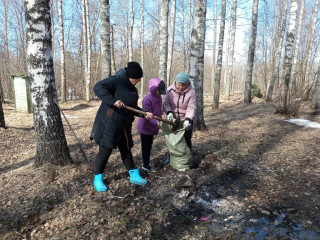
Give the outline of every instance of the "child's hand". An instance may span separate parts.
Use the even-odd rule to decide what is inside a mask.
[[[145,112],[148,114],[145,116],[145,118],[150,120],[151,119],[153,118],[153,114],[149,112]]]

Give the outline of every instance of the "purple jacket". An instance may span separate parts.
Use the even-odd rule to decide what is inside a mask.
[[[196,109],[196,97],[195,92],[190,83],[187,88],[181,93],[176,89],[175,82],[170,86],[168,87],[164,102],[164,108],[166,112],[166,113],[171,112],[172,112],[175,118],[179,117],[181,121],[184,121],[185,119],[194,120],[195,113]]]
[[[143,98],[142,103],[142,107],[145,111],[153,113],[153,115],[160,117],[161,117],[162,111],[161,109],[162,105],[162,100],[161,96],[157,96],[156,94],[159,83],[163,81],[163,80],[156,78],[152,78],[149,82],[149,93]],[[158,121],[159,120],[153,119],[150,120],[143,118],[140,117],[137,124],[137,131],[142,134],[147,135],[154,135],[158,134],[159,129],[157,125]]]

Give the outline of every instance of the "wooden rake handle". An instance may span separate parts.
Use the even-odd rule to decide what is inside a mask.
[[[146,112],[133,108],[128,106],[124,106],[124,108],[130,111],[138,113],[143,115],[146,116],[147,114]],[[176,123],[168,120],[166,119],[161,118],[157,116],[153,116],[153,118],[158,120],[164,122],[173,126],[176,126]]]

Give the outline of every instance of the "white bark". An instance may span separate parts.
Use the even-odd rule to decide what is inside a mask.
[[[318,12],[319,6],[319,0],[316,0],[314,10],[313,20],[310,27],[311,27],[311,29],[310,34],[308,34],[307,51],[307,53],[305,61],[306,61],[305,68],[305,87],[306,89],[309,85],[310,79],[311,79],[312,65],[312,53],[315,36],[317,21]]]
[[[294,87],[295,82],[296,78],[296,70],[298,61],[299,49],[300,41],[302,30],[303,16],[305,4],[305,0],[301,0],[299,13],[298,20],[297,30],[297,34],[295,42],[294,52],[292,70],[291,75],[290,88]]]
[[[212,108],[214,109],[218,109],[219,107],[220,89],[221,73],[222,69],[223,49],[224,37],[225,25],[226,5],[226,0],[222,0],[221,3],[221,12],[220,31],[219,36],[218,51],[216,68],[215,79],[213,102]]]
[[[196,94],[196,105],[197,107],[195,116],[195,128],[199,130],[203,130],[207,128],[204,122],[203,107],[203,92],[204,70],[204,58],[205,40],[206,18],[206,0],[195,0],[194,14],[193,29],[192,28],[190,59],[190,71],[189,75],[191,80],[194,85]]]
[[[246,103],[251,103],[252,101],[251,93],[252,85],[252,77],[254,60],[255,52],[256,41],[257,29],[258,9],[258,6],[259,0],[255,0],[253,1],[252,14],[251,33],[249,43],[248,59],[247,64],[247,69],[245,86],[244,101]]]
[[[167,69],[167,65],[168,45],[168,19],[169,5],[169,1],[167,0],[161,0],[161,7],[160,26],[160,42],[159,71],[159,78],[166,82],[166,78],[167,74],[166,73]]]
[[[90,91],[91,73],[91,39],[90,28],[89,11],[89,7],[88,0],[84,0],[85,2],[85,19],[86,23],[87,45],[87,65],[86,84],[86,101],[90,102]]]
[[[46,162],[53,164],[65,165],[72,162],[67,145],[64,130],[60,113],[57,103],[56,89],[55,85],[52,52],[52,48],[51,31],[50,26],[51,22],[49,0],[28,0],[26,4],[27,34],[27,61],[28,65],[29,79],[31,86],[31,94],[33,109],[34,124],[37,140],[37,154],[35,162],[36,165],[41,165]]]
[[[226,83],[225,92],[225,98],[228,99],[230,98],[230,91],[232,80],[233,73],[234,53],[235,36],[236,30],[236,20],[237,4],[237,0],[233,0],[232,4],[231,13],[232,11],[231,18],[230,34],[230,38],[229,40],[230,46],[228,56],[228,67]]]
[[[101,78],[103,79],[108,78],[111,74],[111,56],[110,35],[110,9],[109,0],[100,0],[100,16],[101,26],[100,31],[101,45]]]
[[[213,94],[214,84],[215,75],[216,69],[216,47],[217,29],[217,0],[214,0],[214,19],[213,36],[213,42],[212,57],[212,61],[213,65],[212,68],[211,85],[210,93]]]
[[[63,102],[63,104],[66,100],[66,80],[65,61],[64,34],[63,17],[63,13],[62,0],[58,0],[58,13],[59,31],[59,35],[60,49],[61,69],[61,85],[60,90],[61,102]]]
[[[129,52],[129,62],[131,62],[133,58],[133,51],[132,42],[133,28],[134,22],[133,5],[133,0],[130,0],[130,17],[129,34],[129,40],[128,44]]]
[[[144,69],[144,0],[141,0],[141,21],[140,38],[140,53],[141,57],[140,64],[142,69]],[[145,96],[144,95],[144,78],[142,78],[140,84],[141,82],[141,86],[140,93],[141,97]]]
[[[284,58],[284,80],[282,98],[281,97],[282,104],[281,102],[282,109],[284,114],[287,114],[288,108],[288,94],[290,79],[292,66],[293,50],[295,35],[295,27],[297,11],[297,0],[292,0],[291,2],[289,19],[288,28],[286,36],[286,40]]]
[[[174,40],[175,30],[175,26],[176,8],[176,0],[171,0],[171,6],[170,25],[170,35],[168,49],[167,69],[167,86],[171,85],[170,84],[170,78],[172,62],[173,52]]]

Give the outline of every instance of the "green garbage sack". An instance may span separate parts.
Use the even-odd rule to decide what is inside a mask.
[[[165,138],[165,142],[170,154],[170,165],[175,169],[179,171],[185,171],[189,169],[190,169],[191,157],[191,153],[189,148],[187,144],[186,143],[184,136],[185,130],[182,123],[180,123],[176,131],[171,132],[171,125],[164,123],[163,122],[161,127]]]

